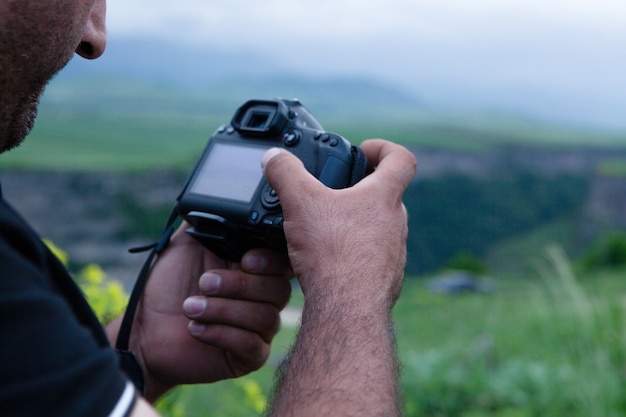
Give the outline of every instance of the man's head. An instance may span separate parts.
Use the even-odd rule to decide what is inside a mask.
[[[47,83],[59,70],[65,66],[75,52],[87,59],[95,59],[103,53],[106,45],[105,10],[107,0],[0,0],[0,153],[20,144],[32,127],[40,97]]]

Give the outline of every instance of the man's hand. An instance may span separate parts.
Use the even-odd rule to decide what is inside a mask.
[[[291,264],[306,296],[318,295],[328,299],[337,299],[344,303],[350,299],[359,300],[364,307],[371,308],[370,302],[382,303],[389,309],[398,298],[406,260],[407,214],[402,201],[403,192],[414,177],[416,166],[415,157],[403,147],[383,140],[368,140],[361,145],[369,161],[376,167],[375,172],[364,178],[353,187],[337,190],[327,188],[305,170],[300,160],[284,150],[269,151],[264,160],[265,174],[280,198],[285,220],[284,225]]]
[[[415,157],[403,147],[381,140],[371,140],[362,144],[362,149],[376,170],[351,188],[336,190],[327,188],[309,174],[299,159],[283,150],[270,150],[264,156],[264,174],[280,197],[284,215],[284,226],[291,263],[305,296],[300,332],[289,359],[279,372],[279,382],[269,407],[269,415],[302,417],[329,414],[336,416],[393,416],[402,414],[398,367],[392,323],[391,310],[399,294],[406,260],[407,214],[402,201],[403,192],[413,179],[416,167]]]
[[[243,256],[241,264],[231,266],[202,247],[198,242],[183,231],[187,225],[182,225],[173,237],[170,244],[154,265],[135,317],[129,348],[137,355],[146,379],[146,398],[152,402],[169,389],[178,384],[203,383],[241,376],[260,368],[269,356],[270,344],[280,325],[280,311],[288,302],[291,288],[289,279],[292,275],[287,258],[268,250],[254,249]],[[108,330],[110,339],[116,337],[119,321],[112,324]]]

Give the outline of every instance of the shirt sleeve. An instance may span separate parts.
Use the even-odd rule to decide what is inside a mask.
[[[127,382],[123,393],[115,407],[109,415],[108,417],[126,417],[130,416],[136,402],[137,398],[137,394],[134,386],[131,382]]]
[[[49,253],[40,242],[8,224],[0,220],[0,416],[63,416],[118,417],[113,414],[128,388],[128,383],[119,369],[114,350],[95,339],[93,330],[77,317],[75,309],[64,295],[57,289],[54,274],[62,274],[61,279],[70,279],[61,267],[50,267]]]

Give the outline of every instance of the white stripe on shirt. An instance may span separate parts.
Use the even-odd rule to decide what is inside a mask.
[[[109,415],[109,417],[124,417],[130,415],[131,408],[135,402],[135,395],[136,395],[134,386],[131,382],[127,382],[125,389],[120,398],[116,406]]]

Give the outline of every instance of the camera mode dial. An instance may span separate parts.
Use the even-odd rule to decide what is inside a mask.
[[[283,136],[283,140],[285,145],[289,147],[294,146],[300,141],[301,137],[301,133],[297,131],[292,131],[294,132],[285,133]]]
[[[269,185],[265,185],[263,189],[262,197],[261,201],[264,208],[268,210],[277,210],[280,205],[279,197],[275,190]]]

